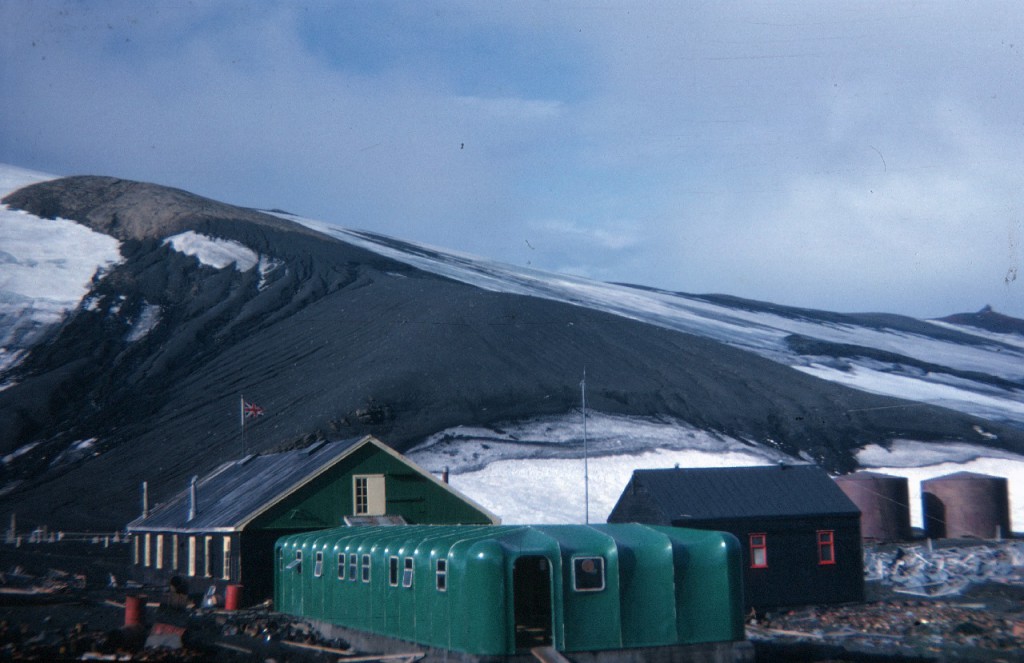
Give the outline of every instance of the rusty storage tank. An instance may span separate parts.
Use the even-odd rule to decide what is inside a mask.
[[[840,488],[861,511],[861,530],[863,539],[876,542],[906,541],[912,538],[910,522],[910,507],[908,481],[905,477],[901,477],[866,471],[862,471],[847,475],[836,477],[835,481]]]
[[[922,481],[921,490],[924,524],[928,536],[934,538],[976,537],[986,539],[1000,538],[1011,534],[1009,519],[1008,480],[1004,478],[969,472],[959,472]]]

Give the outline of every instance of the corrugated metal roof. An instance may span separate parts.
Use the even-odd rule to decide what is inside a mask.
[[[815,465],[786,465],[727,468],[682,468],[635,471],[628,490],[645,491],[653,504],[663,512],[668,519],[684,526],[687,519],[698,520],[838,514],[859,514],[859,510],[826,473]]]
[[[172,499],[153,508],[147,517],[134,520],[128,525],[128,529],[163,530],[201,530],[236,529],[260,512],[274,504],[330,467],[357,447],[374,438],[364,437],[330,443],[318,444],[303,449],[281,453],[246,457],[225,463],[197,483],[197,512],[195,517],[189,522],[190,491],[188,487]]]

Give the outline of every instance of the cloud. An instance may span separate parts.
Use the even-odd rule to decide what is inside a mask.
[[[800,305],[935,315],[988,304],[1024,316],[1020,284],[1006,278],[1019,261],[1023,90],[1017,85],[1024,49],[1014,34],[1024,10],[1012,4],[932,5],[863,2],[838,5],[721,3],[633,6],[584,3],[295,4],[262,5],[234,2],[159,5],[142,12],[134,2],[90,4],[56,2],[0,3],[0,79],[10,103],[0,104],[0,160],[51,172],[108,174],[168,184],[237,204],[273,207],[503,260],[692,292],[715,291]]]

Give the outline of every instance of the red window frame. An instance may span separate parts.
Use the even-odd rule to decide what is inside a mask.
[[[818,530],[817,535],[818,561],[819,565],[832,565],[836,564],[835,553],[835,538],[833,530]]]
[[[749,533],[750,568],[768,568],[767,555],[767,540],[766,533]]]

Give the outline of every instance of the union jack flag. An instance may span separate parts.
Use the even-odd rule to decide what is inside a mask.
[[[264,415],[264,409],[256,404],[243,402],[243,413],[246,418],[255,418]]]

